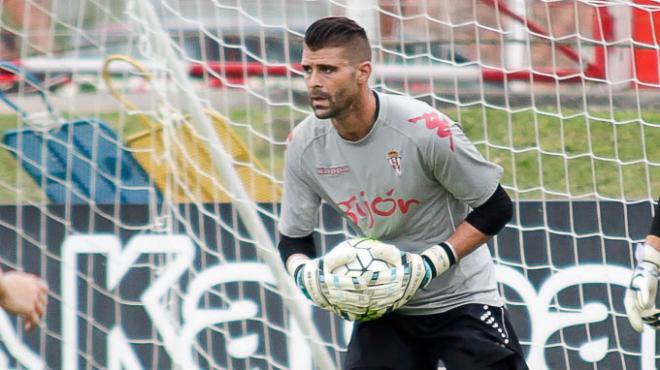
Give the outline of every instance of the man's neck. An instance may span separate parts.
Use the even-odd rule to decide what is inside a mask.
[[[376,120],[376,99],[371,90],[366,90],[360,94],[351,106],[350,110],[344,117],[332,119],[332,123],[340,136],[346,140],[353,141],[358,141],[368,135],[372,128]]]

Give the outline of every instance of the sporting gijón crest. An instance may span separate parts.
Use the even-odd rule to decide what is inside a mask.
[[[394,171],[397,176],[400,176],[402,173],[402,169],[401,165],[402,161],[402,156],[401,156],[399,151],[392,149],[387,154],[387,160],[391,167]]]
[[[431,130],[436,130],[436,134],[441,138],[449,138],[450,144],[450,149],[454,152],[454,145],[450,121],[444,116],[442,116],[436,112],[429,112],[423,114],[419,116],[408,119],[408,122],[412,123],[416,123],[422,120],[425,122],[427,128]]]

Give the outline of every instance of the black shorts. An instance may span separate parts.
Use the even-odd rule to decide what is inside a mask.
[[[524,354],[504,308],[478,304],[467,304],[444,313],[424,316],[416,316],[389,314],[375,321],[355,324],[343,369],[349,370],[368,369],[409,370],[437,370],[440,359],[448,370],[524,370],[528,369],[524,359]]]

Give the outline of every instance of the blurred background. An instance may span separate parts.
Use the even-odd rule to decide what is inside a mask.
[[[299,64],[305,27],[321,16],[343,15],[356,19],[367,31],[373,48],[375,70],[370,83],[376,91],[409,95],[429,103],[457,121],[484,156],[504,168],[503,185],[516,204],[515,218],[489,245],[496,261],[501,288],[532,369],[656,369],[659,357],[656,332],[634,333],[625,319],[622,297],[633,266],[632,246],[645,237],[660,190],[660,5],[652,0],[603,1],[583,0],[359,0],[4,0],[0,2],[0,204],[0,264],[3,270],[22,269],[46,278],[51,288],[50,305],[44,325],[35,333],[24,333],[14,318],[0,314],[0,368],[124,369],[326,369],[340,365],[351,324],[298,302],[310,315],[314,332],[300,330],[300,314],[286,305],[292,297],[278,282],[279,273],[273,253],[281,194],[283,156],[287,135],[310,111]],[[325,204],[315,237],[322,253],[352,233],[345,221]],[[314,346],[322,347],[325,359],[312,355]]]

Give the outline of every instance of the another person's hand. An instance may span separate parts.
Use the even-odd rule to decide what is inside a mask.
[[[632,277],[624,299],[624,304],[629,321],[632,327],[637,331],[641,333],[643,330],[643,324],[645,323],[657,329],[660,329],[660,310],[655,309],[655,301],[657,292],[658,278],[658,272],[660,265],[660,252],[650,245],[645,245],[639,244],[635,252],[637,264]]]
[[[29,331],[38,326],[46,310],[47,304],[47,300],[48,288],[45,282],[34,275],[17,271],[12,271],[0,274],[0,306],[8,312],[24,318],[25,322],[25,329]]]

